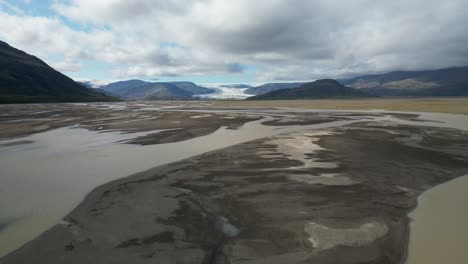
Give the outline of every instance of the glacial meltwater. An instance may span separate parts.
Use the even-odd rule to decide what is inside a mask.
[[[359,120],[340,121],[303,126],[272,127],[260,124],[273,118],[267,117],[262,120],[250,122],[237,129],[222,127],[212,134],[174,143],[143,146],[118,143],[145,134],[155,133],[155,131],[139,133],[124,134],[117,132],[96,132],[76,127],[65,127],[25,137],[0,141],[0,166],[1,170],[0,201],[0,258],[38,236],[55,224],[82,201],[86,194],[99,185],[161,165],[191,157],[206,152],[249,141],[282,133],[287,133],[305,129],[314,129],[338,126],[354,123]],[[26,142],[29,144],[15,144],[15,142]]]
[[[410,239],[407,264],[428,264],[455,263],[459,264],[468,263],[468,231],[466,227],[468,220],[468,175],[437,186],[427,191],[420,196],[418,200],[418,206],[410,215],[412,221],[410,225]]]
[[[122,134],[118,132],[95,132],[77,127],[65,127],[24,137],[0,141],[0,258],[30,241],[54,225],[82,201],[86,194],[94,188],[107,182],[158,166],[236,144],[283,133],[288,133],[304,130],[325,128],[346,125],[362,121],[386,121],[412,125],[425,125],[463,129],[468,130],[468,117],[461,115],[435,114],[421,114],[421,119],[433,120],[438,122],[418,122],[389,117],[364,116],[352,120],[323,123],[311,125],[278,127],[262,125],[263,121],[270,120],[274,117],[267,117],[262,120],[250,122],[237,129],[222,127],[212,134],[174,143],[143,146],[118,143],[141,135],[140,133]],[[428,191],[421,196],[419,206],[412,214],[409,255],[408,264],[445,263],[467,263],[467,252],[464,248],[468,243],[464,225],[467,221],[468,214],[464,207],[467,203],[468,178],[464,177]],[[293,112],[293,108],[273,111],[247,111],[260,116],[278,115],[282,111]],[[443,261],[438,260],[433,254],[440,256]],[[306,110],[312,112],[317,110]]]

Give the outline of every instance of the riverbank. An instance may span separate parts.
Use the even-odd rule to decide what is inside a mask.
[[[258,107],[273,108],[277,107],[290,108],[313,109],[348,110],[372,110],[377,109],[391,111],[431,112],[461,114],[468,114],[468,98],[464,97],[443,98],[445,97],[433,98],[382,98],[366,99],[318,100],[285,100],[263,101],[243,101],[239,100],[235,101],[213,101],[213,106],[220,107],[230,107],[239,108]]]
[[[82,263],[86,262],[109,263],[306,263],[315,261],[321,263],[402,263],[405,257],[408,227],[408,213],[415,207],[418,195],[433,186],[468,173],[467,133],[457,130],[395,123],[391,120],[371,121],[363,119],[361,123],[351,123],[345,126],[290,132],[240,144],[156,168],[100,186],[92,192],[63,222],[17,251],[3,259],[1,263]],[[403,123],[410,117],[401,116]]]
[[[320,127],[322,123],[326,126],[337,126],[356,121],[341,114],[324,115],[318,114],[295,117],[294,122],[302,126],[289,126],[291,118],[272,126],[265,126],[260,123],[284,118],[282,114],[270,114],[279,118],[269,117],[260,122],[262,113],[253,112],[237,113],[203,113],[186,111],[180,112],[167,112],[161,109],[164,105],[130,104],[117,104],[108,105],[97,104],[73,105],[17,105],[1,125],[14,123],[21,133],[33,133],[27,137],[6,139],[0,142],[0,166],[2,170],[2,184],[0,188],[0,221],[2,225],[0,232],[0,257],[26,243],[54,225],[82,200],[87,193],[101,184],[161,165],[197,155],[209,151],[281,133],[300,129]],[[191,128],[211,128],[219,128],[214,132],[204,136],[191,133]],[[45,131],[30,130],[38,124],[49,128]],[[175,123],[179,124],[181,129],[165,129]],[[160,138],[169,139],[169,143],[161,144]],[[73,124],[70,115],[78,118]],[[150,144],[139,145],[143,140]],[[248,122],[240,126],[239,121]]]

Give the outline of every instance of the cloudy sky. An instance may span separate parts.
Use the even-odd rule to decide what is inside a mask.
[[[0,39],[16,47],[38,56],[57,69],[76,79],[111,80],[137,78],[152,80],[191,80],[199,83],[216,82],[255,82],[301,80],[310,80],[327,77],[342,77],[395,70],[433,69],[454,66],[468,65],[468,0],[462,0],[273,0],[84,0],[0,0]]]

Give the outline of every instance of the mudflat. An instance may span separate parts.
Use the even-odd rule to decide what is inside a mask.
[[[303,100],[284,100],[262,101],[215,101],[214,105],[218,107],[283,107],[309,109],[325,109],[348,110],[368,110],[379,109],[393,111],[433,112],[444,113],[468,114],[468,98],[464,97],[455,97],[453,98],[442,97],[438,98],[385,98],[363,99],[357,99]]]
[[[103,103],[49,104],[9,105],[0,105],[0,140],[15,138],[48,131],[59,128],[73,126],[93,131],[103,132],[116,131],[123,133],[153,132],[127,143],[143,145],[175,142],[205,135],[210,134],[223,126],[230,127],[237,127],[249,121],[257,120],[259,117],[250,117],[245,115],[219,114],[203,114],[188,111],[178,112],[162,111],[171,109],[178,106],[177,102],[171,104],[158,102],[157,104],[129,103],[121,103],[107,104]]]
[[[60,223],[36,239],[2,259],[1,263],[260,263],[405,263],[410,220],[407,215],[416,206],[418,195],[432,187],[468,173],[468,139],[466,131],[427,125],[414,114],[371,113],[367,114],[345,113],[284,113],[280,116],[275,112],[265,125],[275,126],[302,125],[304,128],[243,143],[151,169],[98,187]],[[355,120],[345,125],[318,129],[307,129],[307,124],[334,122],[338,120]],[[173,112],[181,119],[185,113]],[[213,113],[197,113],[197,117]],[[152,143],[162,142],[160,138]]]

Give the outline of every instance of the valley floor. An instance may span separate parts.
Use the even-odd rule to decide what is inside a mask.
[[[375,110],[401,111],[424,112],[455,113],[456,114],[468,114],[468,98],[464,97],[442,98],[432,98],[388,98],[366,99],[352,99],[330,100],[320,99],[322,100],[285,100],[263,101],[214,101],[213,104],[218,107],[278,107],[291,108],[314,109],[358,110]]]
[[[133,144],[156,144],[186,140],[189,128],[210,126],[209,118],[216,118],[213,126],[229,126],[235,131],[252,122],[261,122],[262,126],[285,130],[252,140],[165,165],[105,184],[93,190],[81,204],[65,217],[64,221],[18,250],[3,258],[0,263],[213,263],[309,263],[378,264],[401,263],[405,262],[409,232],[408,213],[416,207],[418,196],[427,189],[468,173],[468,139],[466,131],[449,128],[439,120],[432,122],[422,119],[416,114],[373,112],[296,112],[288,110],[274,111],[266,108],[253,110],[240,109],[227,111],[214,107],[272,107],[274,102],[216,102],[193,105],[177,105],[182,112],[166,112],[168,119],[158,121],[151,130],[182,118],[195,123],[185,128],[166,132],[162,138],[156,134],[143,140],[136,138],[126,143]],[[294,101],[296,107],[307,105],[311,108],[321,108],[308,101]],[[103,124],[84,123],[90,129],[99,129]],[[315,103],[330,106],[336,101],[318,101]],[[293,106],[292,102],[278,102],[283,107]],[[410,108],[411,101],[402,101]],[[358,104],[352,101],[342,101],[348,104]],[[461,105],[464,99],[457,99]]]

